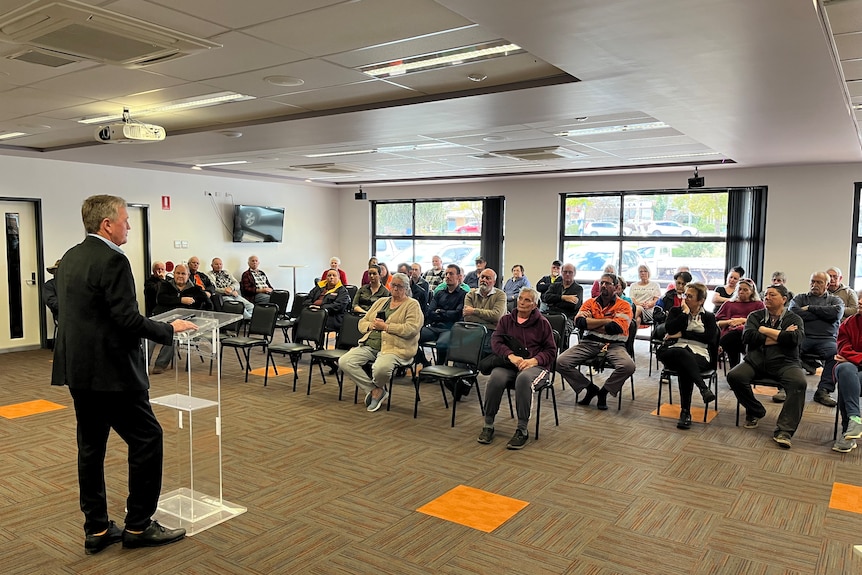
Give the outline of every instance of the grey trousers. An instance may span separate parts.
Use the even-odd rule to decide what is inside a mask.
[[[590,384],[590,380],[576,368],[598,354],[605,343],[595,341],[583,340],[560,355],[557,361],[557,370],[578,394]],[[613,371],[607,378],[603,386],[610,394],[616,397],[626,381],[635,372],[635,365],[625,348],[624,343],[610,343],[606,362],[613,367]]]
[[[405,360],[394,354],[382,353],[368,346],[361,346],[350,349],[339,361],[339,368],[365,392],[370,392],[376,387],[387,388],[392,373],[397,366],[409,366],[413,362],[413,358]],[[371,379],[362,368],[367,364],[373,362]]]
[[[756,368],[744,361],[727,373],[727,382],[736,396],[740,404],[745,408],[747,416],[761,418],[767,413],[764,407],[755,397],[752,390],[751,381],[758,376],[765,376],[775,379],[780,382],[786,393],[786,400],[783,404],[776,423],[776,432],[783,431],[792,434],[796,431],[803,413],[807,384],[805,375],[801,368],[795,365],[789,365],[769,373]]]
[[[532,409],[532,403],[534,395],[532,384],[538,378],[542,385],[548,382],[550,378],[550,372],[539,366],[529,368],[519,372],[502,367],[497,367],[492,370],[485,388],[485,426],[492,427],[499,408],[503,394],[507,388],[514,382],[516,411],[518,420],[517,428],[526,432]],[[539,377],[544,369],[545,373],[540,379]]]

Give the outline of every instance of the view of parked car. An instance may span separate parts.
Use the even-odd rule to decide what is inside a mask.
[[[638,267],[643,261],[635,250],[629,249],[623,249],[621,266],[617,266],[617,252],[591,248],[590,246],[583,246],[568,254],[565,261],[573,263],[576,267],[576,281],[585,284],[592,284],[595,280],[599,279],[607,265],[616,265],[620,274],[627,282],[637,280],[638,276]]]
[[[586,224],[583,235],[592,236],[620,236],[620,228],[618,222],[606,221],[594,221]]]
[[[698,234],[698,230],[695,228],[690,226],[686,226],[674,221],[668,220],[663,220],[659,221],[652,221],[647,227],[647,235],[662,235],[685,236],[693,236]]]

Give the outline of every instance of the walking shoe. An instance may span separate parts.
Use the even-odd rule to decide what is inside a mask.
[[[746,416],[745,421],[743,427],[747,429],[753,429],[757,427],[760,418],[754,417]]]
[[[850,440],[862,438],[862,423],[857,423],[851,419],[848,425],[847,429],[843,434],[844,440]]]
[[[186,530],[182,528],[174,529],[169,529],[161,525],[156,521],[152,521],[149,526],[140,533],[132,533],[125,529],[122,534],[123,548],[134,548],[159,546],[169,544],[180,540],[185,537]]]
[[[160,367],[161,366],[156,366],[151,370],[150,374],[152,375],[156,375],[164,373],[166,368]]]
[[[364,403],[367,409],[368,406],[369,407],[370,404],[372,399],[371,392],[367,392],[365,397],[364,399]]]
[[[490,444],[492,441],[494,436],[495,430],[493,427],[483,427],[482,431],[478,437],[477,441],[482,444]]]
[[[523,431],[519,429],[516,429],[515,433],[509,441],[507,445],[507,449],[512,450],[519,450],[523,448],[527,442],[529,435],[527,431]]]
[[[786,401],[786,392],[783,388],[779,388],[776,392],[772,397],[772,401],[777,403],[781,403]]]
[[[791,436],[788,432],[780,431],[773,436],[773,440],[781,447],[785,449],[791,448],[792,444],[791,440]]]
[[[832,446],[832,450],[837,452],[844,453],[848,453],[857,447],[857,443],[855,439],[838,438]]]
[[[366,410],[369,412],[374,412],[378,410],[387,399],[389,397],[389,393],[384,387],[382,395],[378,398],[374,398],[372,395],[369,405]]]
[[[708,404],[716,401],[716,395],[709,386],[704,386],[706,387],[699,389],[702,396],[704,403]]]
[[[816,402],[828,407],[835,407],[837,403],[830,395],[827,391],[822,389],[818,389],[815,393],[813,399]]]
[[[582,400],[577,401],[577,405],[586,406],[590,405],[592,399],[598,395],[599,388],[593,384],[590,384],[586,389],[585,395]]]
[[[123,540],[123,534],[113,521],[109,521],[109,525],[105,533],[99,535],[87,534],[85,538],[84,548],[86,554],[91,555],[98,553],[111,545],[119,542]]]

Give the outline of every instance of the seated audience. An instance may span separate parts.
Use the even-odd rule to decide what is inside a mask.
[[[860,414],[860,394],[862,394],[862,339],[862,314],[857,310],[856,314],[840,324],[837,342],[838,352],[835,358],[836,364],[834,372],[835,379],[838,384],[838,405],[842,420],[842,434],[834,443],[832,449],[837,452],[846,453],[856,448],[856,440],[862,437],[862,414]]]
[[[772,273],[771,280],[771,285],[782,285],[786,287],[786,274],[781,271],[776,271]],[[788,289],[788,301],[792,301],[794,297],[793,292]],[[765,289],[761,294],[761,300],[765,299]]]
[[[353,311],[359,313],[366,313],[379,298],[391,296],[389,290],[380,283],[380,269],[377,265],[373,265],[365,272],[369,279],[369,283],[364,285],[359,288],[353,301]]]
[[[662,299],[658,302],[657,306],[660,307],[667,313],[674,307],[678,307],[682,305],[686,290],[686,286],[692,282],[692,276],[688,271],[677,272],[674,276],[674,286],[668,290]]]
[[[411,266],[411,271],[410,276],[412,297],[417,300],[424,316],[426,314],[429,303],[429,283],[423,278],[421,265],[414,262]]]
[[[475,258],[476,269],[467,273],[463,280],[463,282],[472,289],[477,288],[479,275],[486,267],[486,261],[482,256]]]
[[[506,367],[494,367],[486,385],[484,402],[484,426],[478,438],[478,443],[491,444],[495,433],[494,422],[505,390],[514,384],[517,415],[517,427],[514,435],[507,445],[507,449],[522,449],[529,438],[528,424],[531,413],[533,390],[548,383],[551,369],[557,351],[552,329],[548,321],[537,309],[538,291],[530,287],[525,287],[520,291],[516,309],[502,317],[491,339],[492,352],[509,363]]]
[[[321,281],[326,281],[326,276],[329,270],[335,270],[339,277],[340,282],[344,285],[348,285],[347,277],[345,272],[340,267],[341,260],[337,257],[333,256],[330,260],[330,268],[326,270],[322,273]]]
[[[156,300],[155,315],[176,309],[206,309],[209,305],[209,300],[201,288],[189,281],[189,271],[186,265],[180,264],[173,269],[173,277],[159,284]],[[164,345],[161,349],[155,361],[151,374],[159,374],[165,371],[171,361],[174,351],[173,345]]]
[[[369,260],[366,269],[363,273],[362,279],[360,285],[365,285],[369,283],[368,271],[367,270],[371,268],[371,266],[378,266],[378,259],[373,255]]]
[[[338,331],[341,327],[344,316],[351,304],[348,291],[340,281],[338,271],[331,268],[326,274],[325,279],[317,283],[302,303],[313,309],[322,309],[327,310],[326,331]]]
[[[495,272],[489,268],[484,268],[479,276],[479,287],[467,293],[464,300],[463,315],[464,321],[478,323],[485,326],[490,333],[495,330],[500,319],[506,312],[506,297],[504,293],[495,287],[497,277]],[[490,338],[486,342],[486,352],[490,352]]]
[[[562,262],[558,260],[554,260],[551,264],[551,269],[550,274],[543,277],[537,282],[536,289],[540,292],[540,297],[545,294],[553,283],[561,279],[561,272]]]
[[[438,364],[443,365],[447,362],[448,347],[452,325],[463,318],[463,311],[466,292],[461,288],[462,278],[460,267],[454,264],[450,264],[446,267],[444,288],[434,292],[425,319],[426,324],[422,329],[420,335],[420,344],[416,357],[416,362],[426,366],[431,365],[420,345],[432,341],[436,342]]]
[[[270,293],[275,290],[270,283],[265,273],[259,269],[259,259],[255,254],[248,258],[249,269],[244,272],[241,277],[241,295],[248,300],[254,303],[268,303],[270,299]]]
[[[650,270],[648,266],[641,264],[638,268],[639,281],[629,285],[629,295],[636,307],[636,318],[639,325],[644,324],[652,324],[654,309],[658,302],[661,296],[660,287],[658,283],[650,280]]]
[[[690,267],[685,265],[678,266],[678,268],[676,273],[685,272],[691,273]],[[668,291],[676,289],[676,281],[675,281],[668,284],[666,291]],[[676,275],[673,277],[676,278]]]
[[[380,281],[388,290],[392,278],[388,268],[387,264],[382,262],[378,262],[378,266],[380,269]]]
[[[512,275],[507,281],[503,287],[503,291],[506,297],[507,310],[510,311],[516,306],[518,294],[523,287],[531,287],[530,282],[524,274],[524,266],[517,264],[511,268]]]
[[[145,309],[145,313],[147,317],[151,317],[154,313],[157,303],[156,299],[159,287],[162,282],[166,281],[166,267],[164,262],[156,261],[152,265],[152,273],[150,277],[145,280],[144,287]]]
[[[410,365],[417,350],[423,319],[418,302],[410,296],[410,283],[406,275],[398,273],[393,276],[391,284],[392,296],[378,299],[359,322],[359,330],[365,332],[359,346],[349,350],[339,361],[339,368],[365,392],[365,404],[368,412],[376,412],[389,396],[388,383],[394,368]],[[363,367],[372,362],[370,377]]]
[[[727,355],[729,364],[731,368],[739,364],[744,347],[742,341],[742,334],[749,314],[754,311],[763,309],[764,305],[758,294],[753,280],[743,277],[737,284],[735,292],[729,300],[723,304],[716,314],[717,323],[720,329],[720,339],[719,344],[721,348]]]
[[[583,287],[575,281],[576,269],[574,264],[567,263],[562,266],[561,274],[562,280],[554,281],[542,296],[542,300],[547,306],[547,313],[563,314],[567,319],[567,331],[571,334],[574,330],[574,319],[583,302]]]
[[[616,397],[625,382],[635,372],[635,364],[625,348],[632,320],[631,307],[628,303],[616,297],[615,289],[618,282],[617,276],[605,273],[600,280],[601,292],[600,297],[587,300],[580,309],[575,318],[575,325],[585,332],[578,344],[570,348],[560,355],[557,362],[557,370],[577,393],[586,389],[585,397],[578,402],[579,405],[589,405],[594,397],[598,397],[597,406],[599,410],[607,410],[607,393]],[[601,388],[591,382],[578,368],[582,364],[596,357],[603,351],[606,353],[606,361],[613,369]]]
[[[432,268],[424,273],[423,277],[427,282],[429,286],[429,300],[438,286],[444,283],[444,279],[445,271],[442,265],[442,258],[438,255],[432,256]]]
[[[215,292],[221,297],[222,301],[236,301],[242,303],[244,307],[243,317],[250,320],[253,310],[253,303],[241,296],[239,291],[240,285],[234,276],[228,271],[223,268],[223,261],[219,258],[214,258],[211,262],[211,271],[208,275],[214,287]]]
[[[591,289],[591,293],[590,297],[595,298],[600,295],[600,279],[596,279]],[[616,275],[616,268],[613,264],[608,264],[603,268],[603,273],[607,273]]]
[[[855,315],[858,309],[858,297],[855,291],[840,282],[843,278],[841,270],[836,267],[831,267],[826,270],[829,280],[827,287],[827,291],[831,294],[841,299],[844,304],[844,310],[842,320]]]
[[[685,289],[682,305],[670,308],[665,325],[666,331],[665,342],[674,341],[669,345],[663,345],[657,352],[657,357],[665,366],[678,373],[680,412],[677,429],[691,429],[691,399],[694,386],[698,388],[706,404],[716,400],[715,394],[703,380],[701,373],[710,368],[712,358],[710,348],[714,343],[718,332],[714,315],[703,309],[707,294],[707,287],[701,283],[689,283]],[[684,274],[691,276],[686,272],[681,272],[676,275]]]
[[[736,288],[737,283],[744,274],[745,273],[743,268],[739,266],[734,266],[728,273],[726,277],[726,285],[716,287],[712,300],[711,300],[716,310],[726,301],[730,299]]]
[[[189,281],[201,288],[208,299],[208,304],[206,309],[214,309],[217,311],[221,311],[221,296],[217,294],[214,286],[210,278],[203,272],[199,271],[200,261],[197,256],[192,256],[187,263],[189,274]]]
[[[409,277],[410,273],[410,264],[406,262],[403,262],[398,264],[397,269],[397,273],[402,273],[407,276]]]
[[[766,414],[765,408],[754,396],[751,383],[756,378],[772,378],[780,382],[786,393],[786,400],[778,417],[773,439],[781,448],[790,448],[792,436],[796,430],[803,414],[806,385],[805,374],[799,366],[799,346],[805,335],[803,320],[792,311],[785,309],[787,290],[783,285],[768,286],[764,302],[765,308],[749,314],[744,329],[742,339],[748,350],[743,361],[727,373],[727,381],[741,405],[745,408],[746,414],[744,427],[750,429],[757,427],[758,423]]]
[[[836,401],[830,396],[835,388],[832,378],[832,372],[835,362],[834,357],[837,353],[837,340],[838,328],[843,315],[844,304],[839,298],[828,293],[826,287],[828,283],[828,275],[824,272],[816,272],[810,276],[810,291],[805,294],[797,294],[787,307],[802,319],[805,333],[801,343],[800,351],[803,356],[813,356],[825,362],[813,400],[828,407],[835,407]],[[816,373],[816,367],[803,360],[802,367],[811,374]]]

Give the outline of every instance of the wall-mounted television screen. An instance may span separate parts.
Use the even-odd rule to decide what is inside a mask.
[[[284,222],[284,208],[246,205],[234,205],[233,242],[242,243],[275,242],[282,242]]]

